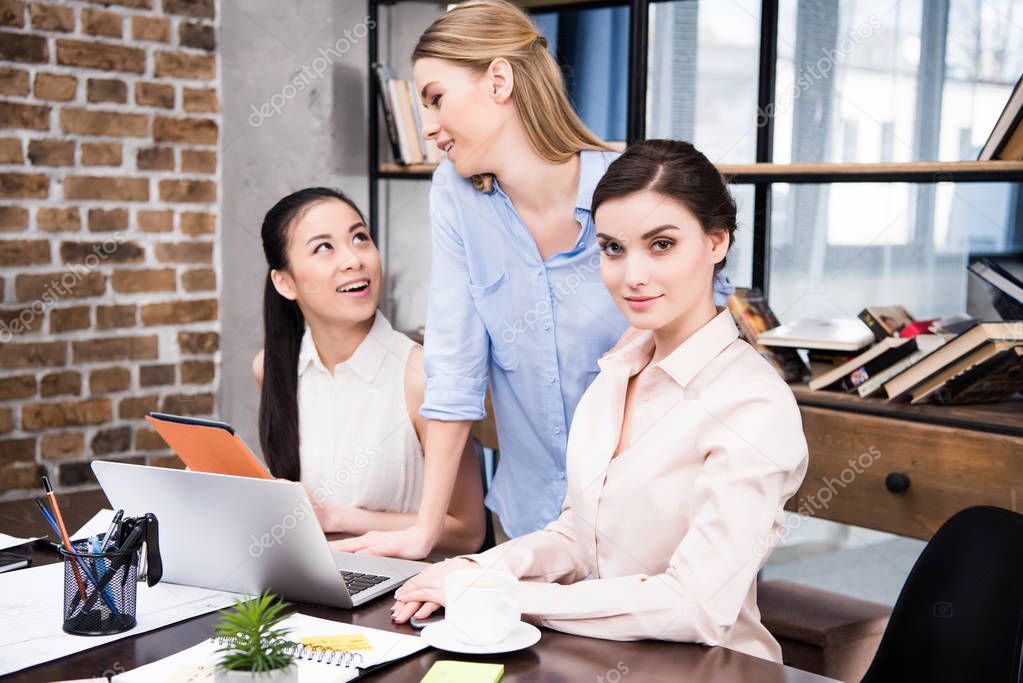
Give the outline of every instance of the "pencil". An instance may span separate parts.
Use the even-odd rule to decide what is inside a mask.
[[[43,475],[42,480],[44,489],[49,500],[65,546],[68,552],[73,554],[75,552],[66,529],[54,492],[47,476]],[[81,577],[77,563],[72,560],[72,568],[82,596],[83,602],[86,598],[86,590],[83,579]]]

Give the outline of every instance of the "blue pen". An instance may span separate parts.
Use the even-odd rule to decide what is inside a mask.
[[[95,576],[89,569],[85,562],[76,554],[73,549],[68,549],[68,553],[76,558],[77,563],[83,570],[94,586],[98,586],[99,582]],[[51,514],[37,498],[35,501],[40,508],[46,520],[53,530],[56,535],[60,537],[59,528],[56,521]],[[116,617],[120,614],[109,595],[106,591],[103,591],[103,598],[112,612]]]
[[[92,554],[101,554],[105,551],[104,547],[105,543],[101,544],[98,535],[92,535],[89,540]],[[98,579],[102,579],[105,573],[105,568],[106,558],[94,558],[95,571]],[[109,607],[114,601],[109,585],[103,588],[104,597]]]

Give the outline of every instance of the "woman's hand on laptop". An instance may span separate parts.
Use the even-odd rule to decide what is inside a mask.
[[[391,611],[391,619],[397,623],[404,623],[413,617],[420,619],[426,618],[444,604],[444,580],[451,573],[465,569],[475,568],[479,566],[475,561],[464,558],[453,558],[432,565],[408,581],[395,592],[396,602]]]
[[[330,543],[334,551],[359,553],[382,556],[418,560],[427,556],[432,549],[432,544],[428,543],[427,534],[414,526],[406,529],[394,531],[371,531],[362,535]]]

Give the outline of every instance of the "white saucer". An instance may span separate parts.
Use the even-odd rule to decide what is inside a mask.
[[[473,643],[466,643],[461,640],[460,635],[445,621],[443,620],[426,626],[421,633],[421,638],[431,646],[445,651],[468,654],[490,654],[514,651],[530,647],[540,640],[541,634],[539,629],[530,624],[520,621],[506,638],[491,645],[480,645]]]

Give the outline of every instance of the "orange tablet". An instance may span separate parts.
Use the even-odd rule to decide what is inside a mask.
[[[256,458],[229,424],[218,421],[152,412],[145,416],[147,420],[189,468],[196,471],[268,479],[273,478],[264,465]]]

